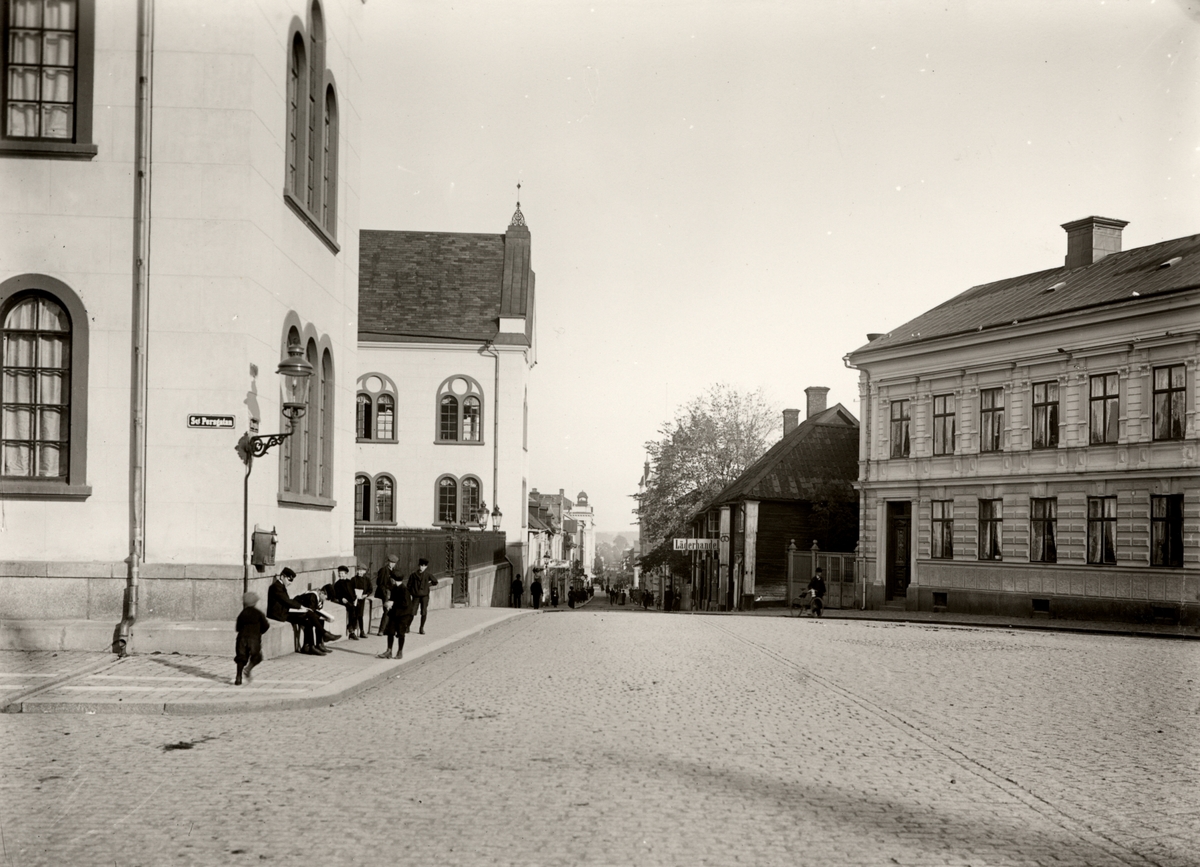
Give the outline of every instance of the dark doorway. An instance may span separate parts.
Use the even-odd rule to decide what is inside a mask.
[[[911,577],[910,573],[911,543],[911,502],[888,502],[887,507],[887,549],[885,601],[904,600]]]

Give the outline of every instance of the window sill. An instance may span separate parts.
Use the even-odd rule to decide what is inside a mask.
[[[441,439],[435,439],[434,444],[444,446],[482,446],[487,443],[480,441],[441,440]]]
[[[6,156],[28,158],[63,159],[90,160],[98,154],[98,145],[67,142],[36,141],[30,140],[0,140],[0,157]]]
[[[390,439],[356,438],[356,443],[363,444],[397,444],[398,440],[394,438]]]
[[[292,492],[280,492],[276,498],[279,505],[325,510],[332,510],[336,505],[336,501],[331,498]]]
[[[399,525],[394,521],[364,521],[360,519],[356,519],[355,524],[356,528],[361,527],[396,527]]]
[[[90,485],[74,485],[57,482],[44,482],[21,480],[0,480],[0,499],[63,500],[85,500],[93,493]]]
[[[335,255],[340,252],[340,248],[334,236],[327,231],[310,213],[306,207],[290,192],[285,189],[283,198],[289,206]]]

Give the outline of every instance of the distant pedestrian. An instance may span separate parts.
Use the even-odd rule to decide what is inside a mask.
[[[429,607],[430,587],[438,585],[438,579],[428,572],[429,561],[425,558],[419,558],[417,571],[411,574],[408,579],[408,588],[413,617],[419,609],[420,613],[419,633],[423,634]]]
[[[520,608],[522,605],[522,600],[524,589],[522,579],[518,576],[513,578],[510,586],[511,598],[510,597],[511,607]]]
[[[269,624],[264,614],[256,607],[259,600],[258,595],[251,591],[243,595],[243,609],[236,620],[237,637],[235,647],[235,663],[237,667],[235,685],[242,685],[244,673],[247,682],[251,681],[252,669],[262,661],[261,644],[262,634],[270,629]]]
[[[384,603],[384,617],[386,621],[385,633],[387,641],[386,650],[376,655],[379,658],[388,659],[392,658],[394,645],[396,646],[395,659],[401,659],[406,635],[413,618],[413,607],[406,582],[393,580],[390,586],[388,599]]]
[[[558,587],[556,582],[552,581],[550,593],[550,602],[553,607],[558,607],[560,600]]]
[[[672,610],[672,605],[674,598],[674,591],[669,588],[664,591],[663,609],[666,613]]]
[[[543,595],[543,588],[538,574],[534,572],[533,580],[530,586],[531,601],[534,609],[539,611]]]
[[[611,606],[616,605],[616,594],[614,588],[609,588],[607,591],[607,595]]]
[[[818,617],[822,616],[823,604],[823,598],[826,592],[826,586],[823,577],[823,571],[821,567],[818,567],[808,585],[808,589],[810,593],[811,600],[810,615]]]
[[[571,588],[568,592],[568,607],[574,610],[576,603],[577,599],[577,595],[575,589]]]

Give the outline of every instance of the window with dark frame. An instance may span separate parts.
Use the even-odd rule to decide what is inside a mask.
[[[476,520],[480,502],[480,484],[478,480],[472,477],[464,477],[461,482],[461,503],[459,519],[460,523],[472,523]]]
[[[979,515],[979,527],[978,560],[1002,560],[1002,525],[1003,503],[1002,499],[980,499],[978,503]]]
[[[394,398],[389,394],[380,394],[376,401],[376,423],[375,427],[376,439],[383,440],[395,440],[395,413]]]
[[[439,439],[443,441],[458,441],[458,400],[452,395],[443,395],[440,401],[439,414]]]
[[[893,458],[908,457],[910,453],[910,433],[909,400],[897,400],[891,402],[890,446],[890,456]]]
[[[1110,565],[1116,563],[1116,535],[1117,497],[1088,497],[1087,552],[1087,563],[1094,565]]]
[[[453,477],[444,476],[438,480],[438,524],[453,524],[458,522],[458,487],[457,482]]]
[[[479,442],[481,438],[481,406],[479,398],[474,396],[468,396],[463,400],[462,423],[462,442]]]
[[[394,482],[389,476],[381,475],[375,479],[374,522],[394,523]]]
[[[1034,449],[1057,448],[1059,440],[1059,386],[1057,381],[1033,383],[1033,431],[1032,444]]]
[[[1153,368],[1153,386],[1154,440],[1183,440],[1185,429],[1186,367],[1182,364]]]
[[[372,400],[368,394],[358,393],[356,404],[356,438],[360,440],[370,439],[373,430],[372,419]]]
[[[1002,388],[980,389],[980,450],[984,452],[1002,451],[1004,422],[1004,394]]]
[[[72,332],[70,319],[65,309],[52,296],[35,293],[22,295],[5,311],[0,326],[2,349],[0,353],[0,477],[7,479],[29,479],[66,481],[70,462],[71,344]]]
[[[932,500],[931,505],[931,559],[953,559],[953,500]]]
[[[955,398],[954,394],[947,394],[933,396],[933,455],[946,455],[954,453],[956,428],[956,409]]]
[[[455,375],[442,382],[437,393],[437,413],[436,442],[478,444],[483,443],[483,411],[482,392],[478,384],[467,376]]]
[[[371,519],[371,481],[366,475],[356,475],[355,480],[355,520],[368,523]]]
[[[1183,495],[1152,495],[1151,500],[1151,566],[1183,567]]]
[[[1117,443],[1119,438],[1119,382],[1117,373],[1091,375],[1089,400],[1090,412],[1090,444]]]
[[[1030,562],[1057,563],[1056,535],[1057,513],[1057,498],[1031,498],[1030,503]]]

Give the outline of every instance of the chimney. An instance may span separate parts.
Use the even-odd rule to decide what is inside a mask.
[[[827,394],[830,389],[826,387],[813,386],[805,389],[805,393],[807,398],[807,409],[806,418],[811,419],[814,415],[826,410],[826,406]]]
[[[800,409],[783,409],[783,435],[785,436],[797,427],[799,422]]]
[[[1121,232],[1128,222],[1120,220],[1095,216],[1085,218],[1061,225],[1068,235],[1068,249],[1065,261],[1065,268],[1076,268],[1093,264],[1110,254],[1121,252]]]

